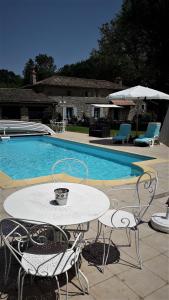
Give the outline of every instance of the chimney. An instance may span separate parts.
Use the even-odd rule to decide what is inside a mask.
[[[36,84],[36,72],[34,67],[33,66],[30,76],[30,82],[32,85]]]

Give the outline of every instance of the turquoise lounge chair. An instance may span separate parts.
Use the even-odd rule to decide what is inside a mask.
[[[112,139],[114,143],[114,141],[117,142],[122,142],[124,144],[125,141],[128,142],[130,136],[131,130],[131,124],[121,124],[120,127],[118,134],[114,137]]]
[[[147,129],[144,135],[140,135],[139,137],[134,140],[134,144],[148,144],[149,146],[153,146],[155,142],[158,142],[159,144],[159,135],[160,131],[161,123],[157,122],[150,122],[148,125]]]

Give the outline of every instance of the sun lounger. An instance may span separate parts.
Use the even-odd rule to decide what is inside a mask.
[[[131,124],[121,124],[120,127],[118,134],[114,137],[112,138],[113,142],[122,142],[124,145],[124,142],[128,142],[130,136],[131,130]]]
[[[153,146],[155,142],[159,143],[159,135],[160,131],[161,123],[157,122],[150,122],[148,125],[147,129],[144,135],[140,135],[139,137],[134,140],[134,144],[148,144],[149,146]]]

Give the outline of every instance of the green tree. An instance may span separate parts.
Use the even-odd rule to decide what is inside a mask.
[[[121,11],[117,17],[109,23],[102,25],[100,29],[101,37],[98,43],[98,50],[95,50],[100,61],[107,69],[109,78],[115,78],[115,76],[121,76],[126,84],[130,85],[141,84],[148,85],[165,90],[169,90],[169,72],[168,68],[169,56],[169,37],[166,31],[169,27],[169,0],[124,0]]]
[[[23,83],[23,78],[22,80],[21,76],[15,74],[14,72],[6,70],[7,69],[1,69],[0,72],[0,88],[14,88],[21,87]]]
[[[52,56],[48,56],[45,54],[39,54],[39,55],[35,57],[35,69],[37,73],[37,77],[38,81],[41,80],[42,80],[55,74],[56,69],[56,65],[54,64],[54,60]]]
[[[26,64],[25,65],[23,73],[24,77],[24,82],[25,84],[29,84],[31,83],[31,79],[32,71],[35,70],[36,72],[37,81],[39,81],[49,77],[55,74],[56,68],[53,57],[45,54],[39,54],[33,59],[30,58]]]
[[[35,67],[35,64],[33,60],[31,59],[29,59],[27,63],[26,62],[23,72],[24,78],[24,82],[25,86],[27,84],[31,84],[31,78],[32,72]]]
[[[169,92],[169,37],[168,33],[169,23],[169,0],[124,0],[121,10],[117,16],[108,23],[101,25],[100,30],[100,37],[98,41],[98,48],[93,50],[87,60],[71,65],[67,65],[60,69],[60,73],[69,76],[77,76],[89,78],[105,79],[113,81],[118,77],[122,78],[124,84],[130,86],[138,84],[146,85]]]

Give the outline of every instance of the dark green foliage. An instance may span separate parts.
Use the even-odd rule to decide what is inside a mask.
[[[24,75],[24,83],[27,84],[31,84],[31,74],[34,69],[36,73],[37,82],[38,81],[39,81],[49,77],[55,74],[56,66],[55,66],[53,57],[45,54],[39,54],[34,59],[29,59],[27,63],[25,65],[23,73]]]
[[[139,84],[145,85],[159,89],[165,92],[169,92],[169,37],[168,33],[169,29],[169,0],[124,0],[121,11],[116,17],[108,23],[102,25],[100,29],[100,38],[98,42],[98,48],[92,51],[88,60],[71,65],[66,65],[60,70],[60,74],[72,76],[101,79],[105,79],[113,81],[118,77],[121,77],[125,85],[133,86]]]
[[[33,60],[31,59],[29,59],[27,63],[25,65],[23,73],[24,77],[24,84],[27,85],[25,84],[30,84],[31,82],[31,75],[32,71],[35,67],[35,64]]]
[[[51,76],[54,75],[56,68],[56,66],[54,64],[54,60],[52,56],[48,56],[45,54],[39,54],[39,55],[35,57],[35,70],[36,70],[38,82],[40,80],[42,80]]]
[[[22,86],[23,80],[20,76],[15,74],[14,72],[3,69],[1,69],[0,72],[0,88],[16,88]]]

